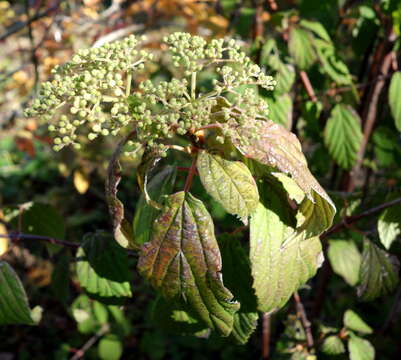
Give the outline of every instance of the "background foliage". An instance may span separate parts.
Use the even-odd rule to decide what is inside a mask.
[[[10,359],[74,358],[127,359],[235,358],[304,359],[318,358],[391,359],[399,353],[401,293],[398,283],[399,272],[401,221],[400,209],[401,117],[401,74],[399,70],[401,3],[396,0],[374,1],[334,0],[253,1],[227,0],[205,2],[190,0],[98,1],[28,1],[0,1],[0,233],[9,237],[0,237],[0,308],[13,304],[19,308],[0,313],[1,356]],[[260,316],[259,325],[246,345],[235,345],[232,340],[206,336],[195,322],[176,311],[175,324],[168,322],[165,315],[171,311],[135,271],[137,258],[117,247],[108,248],[111,228],[104,192],[107,165],[116,145],[111,139],[98,139],[79,150],[69,149],[54,153],[46,124],[32,118],[23,118],[22,111],[38,91],[39,82],[48,79],[52,67],[68,60],[77,49],[98,45],[134,33],[145,34],[150,38],[148,47],[159,48],[161,37],[174,31],[186,31],[211,38],[231,35],[242,41],[250,56],[278,81],[275,92],[260,94],[271,107],[270,118],[294,132],[300,139],[311,170],[335,202],[338,210],[334,227],[321,236],[326,258],[316,277],[310,281],[277,314]],[[242,262],[241,251],[247,251],[246,229],[236,230],[242,224],[204,193],[211,214],[219,223],[216,229],[226,272],[225,282],[230,289],[235,286]],[[118,192],[131,219],[142,200],[135,179],[137,164],[127,157],[124,161],[124,177]],[[163,79],[170,64],[161,62],[148,74],[153,79]],[[134,223],[140,226],[142,219],[156,216],[136,212]],[[188,167],[187,160],[179,155],[174,158],[179,167]],[[202,194],[200,180],[195,178],[194,193]],[[179,170],[175,176],[183,186],[186,174]],[[178,335],[179,331],[198,334],[197,338]],[[19,322],[37,325],[6,325]],[[82,261],[82,254],[88,254],[88,262]],[[95,272],[100,281],[90,281]],[[156,183],[154,191],[163,191]]]

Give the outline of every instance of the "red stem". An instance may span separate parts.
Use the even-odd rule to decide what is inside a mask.
[[[188,192],[190,189],[192,184],[193,178],[196,172],[197,172],[196,165],[197,156],[194,156],[191,166],[189,170],[187,178],[185,184],[183,192]]]

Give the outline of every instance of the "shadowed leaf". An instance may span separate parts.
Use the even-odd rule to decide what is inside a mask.
[[[398,278],[399,263],[397,259],[378,247],[369,240],[365,240],[360,273],[360,285],[358,288],[358,296],[360,296],[362,300],[370,301],[380,296],[393,292],[397,285],[399,279]]]
[[[133,228],[135,240],[139,244],[143,244],[150,240],[152,225],[160,211],[153,207],[146,202],[144,193],[142,193],[137,205],[133,223]],[[175,167],[168,167],[153,177],[148,186],[150,197],[154,199],[158,203],[162,203],[163,196],[168,195],[172,192],[174,186],[176,175]]]
[[[117,301],[132,296],[130,281],[131,277],[128,265],[128,257],[126,251],[105,234],[95,234],[87,237],[81,247],[79,248],[76,256],[77,260],[77,273],[80,284],[91,296],[111,301]]]
[[[31,312],[26,294],[22,284],[17,275],[9,264],[3,261],[0,261],[0,325],[11,324],[24,324],[33,325],[34,321],[31,316]]]

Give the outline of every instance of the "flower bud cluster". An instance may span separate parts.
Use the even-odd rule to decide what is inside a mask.
[[[152,60],[152,55],[138,48],[139,42],[135,36],[97,48],[80,50],[69,63],[54,69],[54,80],[43,84],[40,95],[27,112],[28,116],[41,115],[47,120],[57,116],[58,122],[49,125],[49,130],[57,134],[54,141],[56,151],[69,144],[79,147],[77,129],[84,127],[89,139],[93,140],[100,135],[117,134],[120,129],[129,125],[136,130],[135,143],[145,144],[149,147],[161,152],[165,151],[167,142],[175,136],[194,135],[199,129],[214,123],[223,131],[217,140],[222,142],[228,137],[238,136],[236,129],[247,124],[255,124],[266,119],[268,110],[265,101],[259,97],[257,89],[259,86],[271,91],[275,85],[275,81],[250,60],[234,40],[217,39],[208,42],[201,37],[183,33],[174,33],[164,39],[169,48],[173,65],[180,68],[181,77],[165,81],[154,82],[150,80],[142,81],[135,90],[131,92],[131,80],[132,72],[144,68],[144,62]],[[209,92],[201,94],[196,87],[199,74],[207,68],[214,70],[217,76]]]
[[[54,79],[43,84],[39,96],[33,103],[30,109],[26,111],[26,116],[43,116],[45,120],[49,120],[53,117],[60,119],[57,123],[49,125],[49,130],[57,135],[54,140],[54,149],[58,150],[71,143],[78,149],[80,145],[77,140],[77,129],[86,123],[89,130],[88,137],[91,141],[100,135],[116,134],[122,126],[126,126],[130,122],[129,109],[125,92],[128,85],[127,75],[144,67],[144,62],[151,59],[152,55],[142,50],[137,49],[139,41],[134,35],[123,40],[108,44],[101,47],[81,50],[74,55],[71,61],[61,66],[57,66],[53,69]]]

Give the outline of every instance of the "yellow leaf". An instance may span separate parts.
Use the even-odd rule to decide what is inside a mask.
[[[79,170],[75,170],[74,172],[73,179],[74,185],[77,191],[81,194],[82,194],[86,193],[89,187],[89,180],[86,174],[85,174]]]

